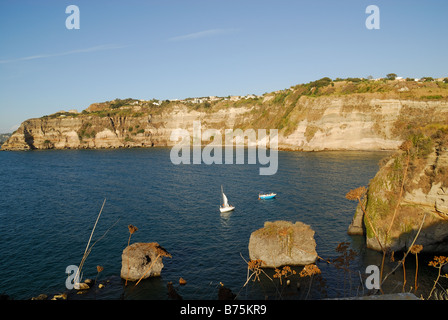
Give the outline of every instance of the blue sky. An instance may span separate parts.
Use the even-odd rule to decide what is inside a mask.
[[[84,110],[92,103],[122,98],[153,99],[181,99],[189,97],[261,94],[326,77],[382,77],[392,72],[405,77],[448,77],[448,1],[376,0],[294,0],[201,0],[133,0],[129,1],[97,0],[60,0],[46,1],[0,0],[0,132],[10,132],[24,120],[68,109]],[[365,26],[367,6],[374,4],[380,8],[380,30],[368,30]],[[78,5],[80,12],[80,30],[67,30],[65,8],[70,5]]]

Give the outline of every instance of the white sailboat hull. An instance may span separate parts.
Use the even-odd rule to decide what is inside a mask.
[[[234,207],[229,205],[228,207],[220,207],[220,212],[222,213],[232,211],[236,208]]]
[[[236,208],[235,207],[229,204],[226,195],[224,194],[222,186],[221,185],[221,189],[222,201],[223,201],[221,206],[220,207],[220,212],[222,213],[232,211]]]

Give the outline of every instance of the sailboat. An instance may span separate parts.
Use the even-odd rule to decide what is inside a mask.
[[[231,205],[229,205],[228,200],[225,194],[224,195],[222,184],[221,186],[222,204],[220,207],[220,212],[222,213],[232,211],[236,208],[235,207]]]

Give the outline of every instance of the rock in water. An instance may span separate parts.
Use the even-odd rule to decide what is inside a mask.
[[[139,281],[143,276],[143,279],[153,276],[160,276],[163,266],[162,257],[167,257],[171,258],[171,255],[162,247],[158,243],[154,242],[152,243],[135,243],[125,248],[122,254],[122,259],[121,278],[131,281]]]
[[[315,262],[317,258],[316,243],[314,237],[314,232],[309,225],[299,222],[294,223],[286,221],[277,221],[275,222],[265,222],[264,227],[253,232],[250,237],[249,244],[249,255],[251,260],[261,259],[264,262],[262,266],[274,268],[285,265],[307,265]]]

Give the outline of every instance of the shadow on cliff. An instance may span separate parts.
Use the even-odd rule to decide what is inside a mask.
[[[34,144],[34,138],[32,134],[27,130],[25,128],[24,133],[24,137],[25,143],[29,146],[31,150],[33,150],[37,149]]]
[[[424,254],[448,254],[448,219],[439,217],[436,213],[431,213],[426,213],[425,221],[423,221],[423,217],[415,220],[415,224],[406,226],[402,225],[398,226],[400,229],[404,228],[409,231],[401,231],[399,235],[391,236],[390,237],[385,246],[383,237],[380,237],[381,244],[384,246],[387,252],[405,252],[413,245],[422,245]],[[363,221],[362,226],[362,232],[358,233],[348,233],[351,235],[358,235],[366,237],[366,242],[368,248],[376,251],[381,252],[382,250],[376,237],[367,237],[365,224]],[[422,221],[424,222],[419,232]]]
[[[415,237],[417,236],[418,228],[410,230],[411,231],[401,233],[399,237],[392,238],[392,244],[396,244],[399,251],[407,251],[412,245],[415,238],[415,243],[423,246],[423,252],[426,254],[448,254],[448,220],[431,219],[429,222],[424,224],[416,240]]]

